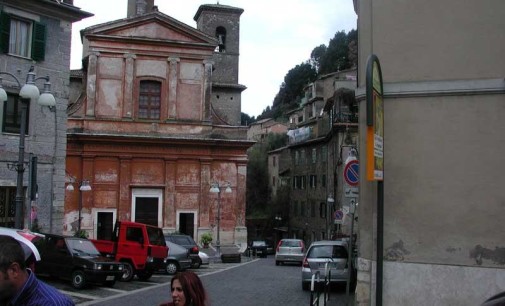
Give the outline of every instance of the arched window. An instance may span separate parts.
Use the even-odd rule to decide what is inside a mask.
[[[152,119],[156,120],[160,119],[161,93],[161,82],[157,81],[149,80],[140,81],[139,92],[138,115],[138,119]]]
[[[220,26],[216,28],[216,38],[217,38],[219,43],[218,46],[218,52],[225,52],[226,47],[226,30],[224,27]]]

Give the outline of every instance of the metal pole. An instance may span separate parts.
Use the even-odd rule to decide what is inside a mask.
[[[20,132],[19,139],[19,150],[18,161],[16,167],[17,175],[17,179],[15,203],[16,207],[15,222],[15,228],[22,229],[23,217],[23,183],[24,165],[24,161],[25,135],[26,129],[27,107],[30,99],[20,98],[21,114]]]
[[[218,207],[217,226],[217,238],[216,245],[217,255],[219,256],[221,255],[220,248],[220,214],[221,216],[220,207],[220,201],[221,187],[217,187],[219,188],[218,197]]]
[[[377,267],[376,278],[377,276],[376,285],[376,306],[382,306],[383,286],[383,245],[384,223],[384,181],[379,181],[377,185],[377,248],[376,252],[377,260]]]
[[[355,200],[351,198],[350,208],[352,212],[351,213],[351,226],[349,242],[348,259],[348,272],[349,270],[348,279],[346,285],[346,296],[348,301],[349,301],[350,287],[350,282],[351,284],[353,265],[352,266],[353,255],[352,257],[353,249],[353,238],[354,222]]]
[[[29,177],[28,184],[28,191],[29,197],[28,195],[29,201],[28,210],[27,226],[28,229],[31,229],[32,226],[31,221],[31,214],[33,197],[32,196],[32,188],[33,181],[32,183],[33,168],[32,161],[33,157],[33,153],[29,153],[29,158],[28,177]]]
[[[80,236],[81,226],[81,219],[82,201],[82,191],[80,189],[80,185],[79,188],[79,199],[78,216],[78,232]]]

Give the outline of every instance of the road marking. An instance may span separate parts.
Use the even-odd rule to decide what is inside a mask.
[[[225,271],[242,266],[260,260],[259,258],[252,260],[247,262],[241,263],[237,265],[229,267],[215,271],[210,272],[201,274],[199,276],[201,277],[214,274]]]
[[[74,296],[76,297],[88,299],[95,300],[99,299],[101,297],[91,295],[74,292],[63,290],[59,289],[59,291],[67,295]]]
[[[100,287],[100,289],[106,290],[108,291],[121,293],[128,292],[127,290],[115,289],[116,288],[104,287]]]

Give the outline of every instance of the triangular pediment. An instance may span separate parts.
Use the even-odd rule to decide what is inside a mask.
[[[83,30],[82,35],[96,35],[113,37],[125,39],[169,40],[175,42],[217,45],[217,40],[196,29],[160,12],[155,12],[148,14],[131,18],[127,18],[114,21],[89,27]]]

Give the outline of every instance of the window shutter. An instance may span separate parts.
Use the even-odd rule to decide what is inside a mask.
[[[33,36],[32,43],[32,59],[36,61],[43,61],[45,58],[45,53],[46,31],[46,27],[45,25],[40,23],[34,22]]]
[[[7,14],[1,11],[0,16],[0,51],[4,53],[8,53],[9,51],[9,46],[10,26],[10,16]]]

